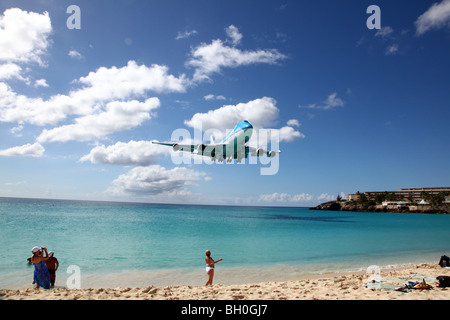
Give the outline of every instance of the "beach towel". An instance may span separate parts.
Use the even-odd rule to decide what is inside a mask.
[[[366,288],[373,289],[381,289],[390,291],[393,290],[403,292],[407,292],[413,289],[430,289],[433,287],[424,281],[434,281],[434,278],[422,275],[415,274],[417,275],[401,276],[398,278],[380,278],[367,283],[365,284]],[[409,281],[407,280],[413,278],[418,278],[422,279],[422,282],[414,281]],[[401,285],[406,281],[408,281],[406,285]]]
[[[34,275],[34,280],[37,285],[45,289],[50,289],[50,277],[48,269],[46,264],[45,261],[38,262],[40,263],[33,265],[35,266]]]

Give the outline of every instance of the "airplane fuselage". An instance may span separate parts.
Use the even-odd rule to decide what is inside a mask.
[[[248,150],[246,150],[245,145],[250,139],[252,135],[253,131],[253,126],[247,121],[245,120],[238,123],[226,136],[223,140],[216,144],[212,144],[206,145],[202,144],[198,145],[197,153],[203,155],[207,155],[215,160],[216,158],[221,162],[225,157],[229,162],[232,159],[237,159],[239,160],[248,156]]]
[[[242,146],[247,143],[250,139],[252,135],[253,131],[253,127],[248,121],[244,120],[244,121],[239,122],[226,136],[221,142],[222,144],[233,145],[238,145]]]

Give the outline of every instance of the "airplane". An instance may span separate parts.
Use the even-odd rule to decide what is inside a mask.
[[[243,120],[236,125],[233,130],[228,133],[225,138],[218,143],[204,144],[189,144],[169,143],[154,141],[151,143],[172,147],[174,151],[185,151],[204,156],[210,157],[212,161],[218,160],[219,161],[223,161],[232,162],[235,158],[239,164],[243,158],[247,158],[248,155],[259,156],[275,157],[277,153],[281,153],[280,149],[278,152],[272,151],[267,151],[261,148],[250,147],[245,145],[251,138],[253,131],[253,127],[247,120]]]

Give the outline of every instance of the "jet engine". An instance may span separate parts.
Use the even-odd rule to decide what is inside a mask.
[[[267,156],[270,157],[275,157],[276,153],[275,151],[271,151],[267,153]]]
[[[180,146],[178,144],[174,144],[173,146],[173,150],[176,151],[180,150]]]
[[[199,153],[201,153],[205,150],[206,146],[207,145],[201,144],[200,143],[197,147],[198,154]]]
[[[258,148],[256,151],[256,153],[259,157],[260,156],[264,155],[265,151],[261,148]]]

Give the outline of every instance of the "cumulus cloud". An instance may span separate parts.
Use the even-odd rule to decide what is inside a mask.
[[[270,132],[262,132],[265,130],[270,131],[274,134],[278,135],[281,141],[292,141],[298,138],[303,138],[304,135],[290,126],[286,126],[279,129],[267,129],[275,125],[279,115],[279,110],[276,104],[276,100],[269,97],[264,97],[244,103],[240,103],[236,105],[226,105],[214,110],[210,110],[205,113],[196,113],[190,120],[186,120],[185,124],[190,127],[199,129],[203,131],[214,130],[215,138],[218,139],[225,137],[227,131],[232,129],[239,122],[243,120],[248,120],[254,128],[254,134],[258,138],[250,140],[252,144],[265,145],[267,144],[266,138],[270,136]]]
[[[43,66],[44,62],[41,57],[45,54],[50,43],[48,37],[52,29],[50,18],[48,12],[41,14],[26,11],[16,8],[12,8],[4,11],[3,15],[0,15],[0,61],[13,62],[25,62],[23,63],[35,62]]]
[[[291,119],[287,121],[287,125],[289,126],[293,126],[291,127],[295,126],[299,127],[300,125],[299,121],[296,119]]]
[[[433,29],[440,29],[446,27],[450,27],[450,0],[443,0],[439,3],[435,3],[431,5],[429,9],[421,15],[418,18],[415,22],[416,30],[416,35],[421,35]]]
[[[150,111],[159,107],[160,103],[159,98],[149,98],[144,103],[136,100],[128,101],[114,101],[107,104],[105,110],[97,113],[76,118],[74,124],[64,125],[50,130],[44,129],[37,139],[38,142],[55,141],[67,141],[72,140],[81,141],[85,141],[102,138],[114,132],[130,129],[139,125],[145,120],[150,119]]]
[[[132,140],[127,143],[120,142],[106,147],[105,145],[97,146],[90,151],[91,152],[80,159],[80,162],[90,161],[91,163],[95,163],[119,165],[129,165],[146,166],[158,163],[158,155],[169,155],[172,149],[160,145],[154,144],[150,141],[134,141]]]
[[[43,131],[40,137],[40,141],[66,141],[71,139],[86,140],[103,136],[117,130],[124,130],[140,124],[146,119],[150,118],[148,112],[156,107],[156,98],[142,102],[129,99],[145,97],[150,90],[158,93],[167,92],[184,92],[186,88],[186,81],[184,75],[178,77],[168,74],[167,66],[154,65],[150,66],[140,65],[130,60],[126,66],[119,68],[114,66],[110,68],[102,67],[75,81],[76,84],[81,84],[81,88],[75,89],[66,95],[60,94],[54,95],[46,100],[39,98],[31,98],[15,93],[6,83],[0,82],[0,122],[18,122],[39,125],[56,125],[71,116],[75,116],[75,123],[52,129]],[[80,129],[87,129],[85,134],[80,133]],[[99,128],[88,128],[92,125],[99,125]],[[106,123],[106,121],[117,121],[117,123]],[[122,121],[116,117],[125,116]],[[60,138],[56,135],[60,133],[64,134]],[[131,111],[138,112],[131,115]],[[128,125],[123,121],[129,121]]]
[[[332,108],[343,106],[344,104],[343,100],[337,97],[337,93],[335,91],[334,93],[330,94],[325,101],[321,104],[312,104],[304,106],[300,105],[299,104],[299,108],[318,109],[327,110],[334,109]]]
[[[232,47],[228,46],[220,39],[213,40],[210,44],[203,43],[191,50],[191,58],[185,63],[189,67],[195,67],[195,72],[193,78],[194,82],[198,81],[209,80],[211,74],[220,72],[223,67],[238,67],[244,65],[263,63],[274,64],[287,57],[276,49],[272,49],[249,51],[240,50],[234,47],[241,40],[242,36],[236,27],[232,26],[225,29],[232,42]]]
[[[224,130],[231,129],[239,122],[243,120],[248,120],[254,127],[261,128],[273,125],[279,114],[279,110],[276,106],[276,100],[269,97],[265,97],[257,99],[244,103],[239,103],[236,105],[226,105],[214,110],[210,110],[206,113],[196,113],[190,120],[186,120],[185,124],[190,127],[197,128],[202,128],[202,130],[215,129]]]
[[[145,65],[139,65],[134,61],[129,61],[127,65],[121,68],[113,67],[109,68],[103,67],[94,72],[90,72],[86,77],[81,77],[78,82],[89,87],[82,91],[87,94],[91,94],[98,99],[124,99],[133,95],[142,95],[147,91],[153,91],[158,93],[173,92],[185,92],[187,81],[184,75],[178,77],[168,74],[168,67],[160,65],[154,64],[149,67]]]
[[[25,81],[26,80],[21,74],[22,68],[18,65],[14,63],[7,63],[0,65],[0,80],[6,80],[15,78],[21,80]]]
[[[39,143],[36,143],[32,144],[27,144],[2,150],[0,150],[0,156],[23,156],[40,157],[42,156],[45,150]]]
[[[187,192],[184,187],[188,186],[195,185],[195,182],[206,177],[205,173],[183,167],[179,167],[169,170],[159,165],[152,165],[150,166],[133,168],[125,174],[121,175],[113,181],[113,186],[108,189],[106,192],[117,195],[130,195],[147,196],[172,193],[180,193]]]
[[[278,130],[279,132],[280,141],[285,141],[290,142],[300,138],[304,138],[305,136],[304,134],[296,130],[292,127],[288,126],[285,126],[279,129],[269,129],[272,130]]]
[[[34,86],[37,87],[47,87],[49,86],[46,81],[45,79],[39,79],[35,81]]]

